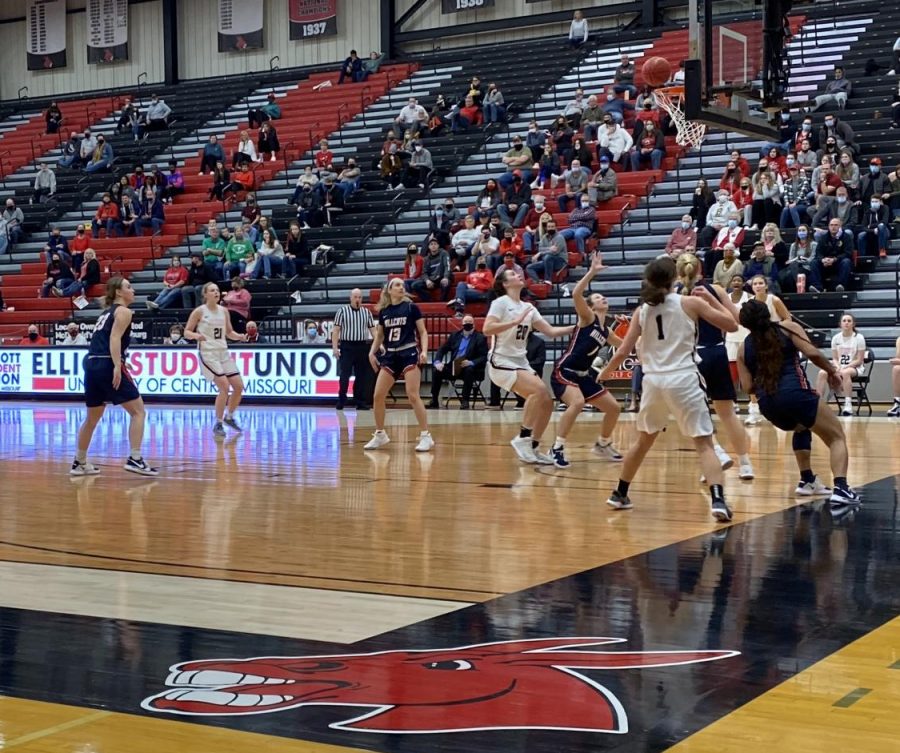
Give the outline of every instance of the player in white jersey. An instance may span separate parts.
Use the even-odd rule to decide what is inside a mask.
[[[209,282],[203,288],[203,304],[195,309],[189,317],[184,334],[185,338],[198,342],[201,371],[206,379],[213,383],[218,389],[215,405],[216,421],[213,432],[217,436],[225,436],[223,423],[236,431],[242,431],[234,416],[241,401],[244,385],[236,363],[228,351],[227,340],[246,341],[248,336],[235,332],[232,328],[228,310],[218,304],[221,294],[217,283]]]
[[[841,380],[841,389],[839,393],[843,395],[844,401],[841,411],[841,416],[849,416],[853,415],[852,392],[852,379],[864,373],[866,344],[864,337],[856,330],[854,317],[850,314],[845,312],[842,316],[840,323],[841,331],[833,336],[831,343],[832,353],[832,362],[837,369],[837,374]],[[820,371],[817,380],[816,389],[821,396],[828,397],[828,374],[824,371]]]
[[[524,287],[523,277],[514,270],[501,269],[496,276],[493,289],[497,296],[490,306],[483,328],[483,335],[494,338],[489,356],[487,374],[491,381],[499,387],[526,398],[520,434],[510,442],[520,460],[527,463],[554,464],[553,457],[539,451],[540,440],[552,414],[553,398],[548,385],[531,368],[527,359],[527,342],[530,332],[534,330],[552,338],[570,335],[574,327],[553,327],[545,320],[533,305],[521,300],[521,292]]]
[[[615,509],[627,509],[633,506],[628,496],[629,485],[660,432],[665,429],[670,413],[674,415],[682,433],[693,439],[711,494],[711,512],[718,521],[729,521],[732,514],[725,501],[722,485],[723,472],[713,446],[713,426],[696,361],[695,348],[698,320],[702,319],[727,332],[736,331],[738,324],[733,313],[719,299],[702,286],[695,287],[690,297],[671,293],[676,277],[676,265],[672,259],[663,257],[650,262],[645,268],[641,294],[642,303],[634,313],[627,335],[598,377],[601,382],[618,368],[633,350],[638,337],[642,336],[641,358],[643,370],[643,394],[637,421],[638,439],[625,455],[619,483],[606,502]]]

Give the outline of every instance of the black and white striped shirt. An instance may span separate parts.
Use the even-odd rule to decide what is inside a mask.
[[[370,329],[375,326],[374,320],[370,311],[364,307],[356,309],[349,305],[345,305],[338,310],[334,319],[334,325],[340,327],[340,342],[367,342],[371,340]]]

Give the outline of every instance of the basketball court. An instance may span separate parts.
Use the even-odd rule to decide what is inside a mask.
[[[835,518],[823,503],[794,498],[795,470],[788,436],[766,425],[750,429],[757,479],[745,483],[728,471],[726,493],[736,517],[729,527],[713,523],[691,445],[672,426],[660,439],[631,489],[635,510],[614,512],[603,503],[619,469],[590,455],[600,415],[584,413],[570,439],[570,469],[522,466],[509,446],[520,412],[432,411],[435,453],[414,454],[415,431],[403,409],[387,414],[393,443],[377,453],[361,450],[371,431],[371,413],[246,408],[243,435],[214,440],[211,412],[191,406],[149,408],[146,455],[162,467],[159,479],[134,478],[119,467],[126,426],[122,411],[110,411],[94,454],[101,476],[70,480],[58,448],[72,446],[82,411],[77,404],[4,403],[0,454],[4,467],[2,535],[1,717],[4,746],[25,752],[108,750],[325,751],[348,750],[699,751],[796,750],[798,738],[816,750],[888,751],[896,738],[897,580],[895,474],[900,473],[895,427],[886,419],[846,420],[852,459],[850,480],[864,495],[864,506],[851,518]],[[635,439],[633,419],[625,414],[613,439],[623,449]],[[814,468],[827,468],[821,445],[815,444]]]

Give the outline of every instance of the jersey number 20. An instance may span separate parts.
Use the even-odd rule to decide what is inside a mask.
[[[525,341],[527,338],[529,329],[528,325],[521,324],[516,326],[516,341]]]

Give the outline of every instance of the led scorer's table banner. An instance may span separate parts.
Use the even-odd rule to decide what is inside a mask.
[[[270,346],[234,347],[230,349],[245,383],[245,397],[267,400],[336,397],[338,390],[337,364],[329,346]],[[84,394],[83,362],[87,347],[0,347],[0,397],[70,397]],[[194,347],[150,347],[140,346],[129,349],[127,357],[128,370],[144,397],[165,399],[214,395],[216,388],[201,375],[198,354]]]

